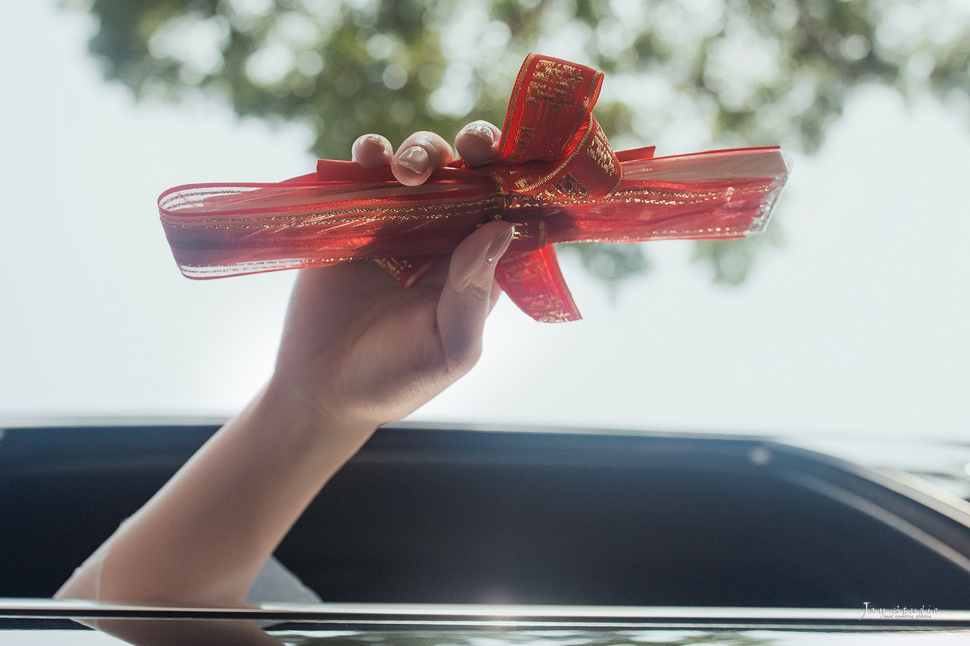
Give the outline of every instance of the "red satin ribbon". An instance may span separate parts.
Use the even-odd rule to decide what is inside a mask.
[[[435,171],[422,187],[405,187],[395,181],[388,168],[366,170],[352,162],[318,160],[317,173],[274,184],[197,184],[171,188],[159,197],[159,212],[179,268],[190,278],[207,278],[330,264],[357,259],[374,259],[407,287],[411,286],[479,224],[500,218],[516,223],[516,236],[495,272],[503,289],[522,310],[540,321],[577,320],[580,316],[559,269],[552,243],[585,241],[624,242],[678,238],[731,238],[762,231],[787,177],[787,166],[779,148],[751,148],[654,159],[652,147],[614,153],[591,113],[604,77],[597,70],[550,58],[530,54],[518,74],[505,122],[497,160],[480,168],[467,168],[460,162]]]

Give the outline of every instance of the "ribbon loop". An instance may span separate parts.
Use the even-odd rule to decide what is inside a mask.
[[[524,63],[515,84],[506,115],[497,162],[487,170],[500,190],[543,198],[577,200],[602,198],[616,190],[622,180],[621,164],[610,147],[605,135],[591,113],[603,82],[603,74],[590,68],[547,57],[530,54]]]

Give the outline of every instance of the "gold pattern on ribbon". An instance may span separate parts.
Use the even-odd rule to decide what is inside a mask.
[[[537,197],[544,200],[560,198],[561,199],[566,199],[572,202],[583,200],[588,197],[588,191],[572,174],[567,172],[550,188],[537,195]]]
[[[538,136],[536,131],[534,128],[526,126],[521,126],[516,130],[515,139],[516,148],[522,148],[531,147],[532,142],[536,140]]]
[[[616,158],[602,129],[597,127],[593,140],[587,151],[587,155],[605,172],[611,176],[618,176],[619,170]]]
[[[540,276],[540,273],[535,266],[530,264],[517,262],[518,263],[507,263],[504,268],[507,276],[510,281],[518,283],[532,280]]]
[[[532,77],[532,81],[526,89],[526,102],[533,104],[543,104],[547,107],[556,110],[560,110],[565,106],[572,106],[576,98],[576,89],[583,83],[583,76],[581,71],[576,67],[563,63],[543,60],[538,62]]]
[[[538,319],[540,322],[547,323],[552,323],[567,322],[577,320],[577,317],[561,309],[553,311],[547,311],[540,315]]]
[[[559,322],[573,319],[566,311],[566,305],[559,297],[549,294],[537,294],[522,297],[519,302],[528,312],[537,314],[541,313],[539,320],[542,322]]]
[[[533,74],[533,79],[547,84],[559,86],[574,93],[576,89],[582,84],[584,76],[582,70],[575,66],[561,61],[539,60]]]

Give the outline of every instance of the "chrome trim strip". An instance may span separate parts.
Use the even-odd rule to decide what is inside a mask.
[[[108,604],[94,602],[39,599],[0,599],[0,617],[37,618],[95,618],[118,617],[155,619],[160,618],[198,619],[264,619],[282,621],[308,621],[331,624],[422,626],[473,626],[514,627],[548,625],[589,628],[688,625],[693,624],[738,626],[743,624],[802,626],[809,625],[856,626],[868,629],[880,626],[899,630],[901,626],[917,629],[932,625],[949,625],[955,627],[970,627],[970,611],[927,609],[886,609],[886,613],[896,613],[896,617],[867,616],[866,608],[850,609],[588,606],[338,603],[304,605],[292,604],[266,604],[256,607],[235,607],[211,608]]]

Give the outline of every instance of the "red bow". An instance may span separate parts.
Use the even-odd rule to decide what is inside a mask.
[[[317,173],[274,184],[198,184],[171,188],[158,198],[162,223],[180,269],[190,278],[207,278],[329,264],[358,259],[374,259],[406,286],[412,285],[478,225],[499,218],[516,223],[516,237],[496,269],[496,278],[512,300],[525,312],[540,321],[576,320],[580,317],[558,267],[552,242],[626,242],[678,238],[702,239],[740,237],[763,230],[788,175],[785,160],[778,147],[741,149],[654,159],[652,147],[614,153],[591,113],[602,83],[602,72],[556,59],[529,54],[519,73],[507,112],[497,161],[478,168],[466,168],[461,162],[436,170],[422,187],[405,187],[396,182],[387,167],[369,171],[352,162],[318,160]]]

